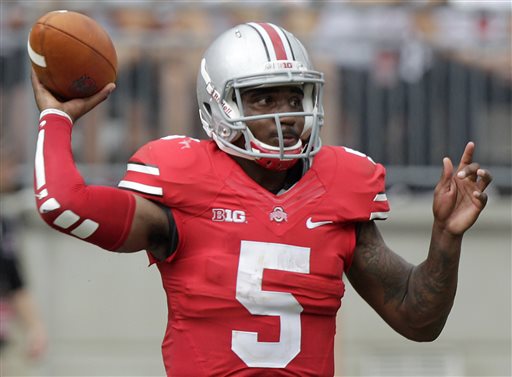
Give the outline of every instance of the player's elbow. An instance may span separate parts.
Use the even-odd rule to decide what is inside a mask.
[[[416,342],[432,342],[436,340],[440,335],[441,334],[441,330],[439,331],[427,331],[417,332],[410,336],[405,336],[409,339]]]
[[[135,200],[132,194],[124,190],[105,186],[88,186],[80,184],[75,184],[53,191],[48,190],[52,195],[37,198],[38,211],[41,217],[51,228],[95,245],[109,251],[116,251],[122,246],[130,231],[135,209]]]
[[[408,327],[408,329],[402,332],[402,335],[411,340],[417,342],[432,342],[436,340],[441,334],[443,329],[446,322],[446,318],[441,320],[435,321],[427,324]]]
[[[36,194],[37,199],[36,203],[39,215],[46,224],[55,229],[61,231],[65,231],[75,223],[80,217],[77,213],[78,211],[76,207],[76,200],[77,196],[81,196],[84,194],[77,192],[69,193],[57,192],[59,193],[46,197],[42,197]]]

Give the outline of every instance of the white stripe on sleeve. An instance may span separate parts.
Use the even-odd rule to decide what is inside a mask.
[[[35,165],[35,172],[36,186],[38,190],[46,184],[45,170],[44,161],[44,156],[43,152],[45,135],[45,131],[41,130],[38,134],[37,142],[36,146]]]
[[[119,182],[118,187],[130,189],[140,192],[153,195],[157,195],[162,196],[163,194],[163,189],[160,187],[152,186],[130,181],[123,180]]]
[[[39,208],[39,212],[43,214],[43,213],[47,213],[55,210],[61,207],[59,202],[54,198],[50,198],[44,202]]]
[[[380,220],[384,220],[388,218],[389,214],[389,212],[371,212],[370,216],[370,220],[376,220],[374,219]]]
[[[373,201],[378,202],[382,202],[387,201],[387,197],[385,193],[379,193],[381,194],[377,194],[373,200]]]
[[[77,214],[70,210],[67,210],[63,212],[54,220],[54,225],[58,226],[64,229],[66,229],[70,227],[77,222],[80,218]]]
[[[90,236],[98,229],[99,225],[98,223],[89,219],[86,219],[76,228],[70,232],[72,234],[82,239],[84,239]]]
[[[128,163],[127,166],[127,170],[130,171],[138,172],[147,174],[152,175],[159,176],[160,174],[159,168],[157,167],[142,165],[143,164]]]

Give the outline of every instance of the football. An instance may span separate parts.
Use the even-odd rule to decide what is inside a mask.
[[[115,82],[117,74],[117,54],[113,43],[109,35],[97,21],[83,14],[76,12],[62,10],[49,12],[37,20],[30,30],[27,47],[32,66],[41,83],[60,100],[66,100],[91,96],[101,90],[107,83]]]

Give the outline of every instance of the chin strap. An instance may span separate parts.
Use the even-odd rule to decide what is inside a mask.
[[[86,185],[75,165],[72,153],[71,144],[72,122],[68,115],[59,110],[49,109],[41,112],[36,151],[34,175],[34,189],[37,207],[42,218],[48,225],[59,231],[84,240],[108,250],[115,251],[123,244],[129,233],[135,210],[135,199],[130,192],[111,187]]]
[[[298,159],[286,160],[275,159],[267,158],[263,158],[259,159],[256,159],[255,162],[259,164],[261,166],[273,171],[285,171],[289,169],[295,165],[298,161]]]
[[[254,160],[257,164],[269,170],[276,171],[285,171],[289,169],[295,165],[298,161],[298,159],[291,159],[283,160],[274,158],[270,158],[266,157],[267,158],[258,158]]]
[[[284,171],[289,169],[297,163],[299,159],[298,158],[288,159],[283,159],[267,157],[256,157],[255,162],[261,166],[267,169],[274,171]],[[265,148],[261,143],[257,144],[253,139],[251,142],[251,147],[254,152],[261,153],[278,155],[281,153],[277,150]],[[292,155],[298,154],[302,152],[303,147],[300,141],[297,148],[289,150],[286,150],[286,153]]]

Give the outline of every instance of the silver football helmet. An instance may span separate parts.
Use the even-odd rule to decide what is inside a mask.
[[[252,22],[239,25],[225,32],[212,43],[203,56],[197,82],[197,95],[201,122],[208,136],[214,139],[220,149],[230,154],[254,160],[261,165],[273,170],[286,170],[300,159],[311,157],[321,149],[320,129],[323,124],[324,113],[322,104],[323,88],[323,73],[313,70],[307,52],[299,40],[287,31],[273,24]],[[253,116],[245,116],[241,98],[241,91],[250,88],[277,86],[284,85],[301,86],[304,94],[303,105],[303,112],[265,114]],[[264,118],[271,118],[275,121],[279,138],[279,146],[272,146],[264,143],[254,137],[245,122]],[[285,147],[280,122],[281,116],[304,116],[305,126],[299,141],[295,146]],[[243,135],[245,142],[243,148],[233,144]]]

